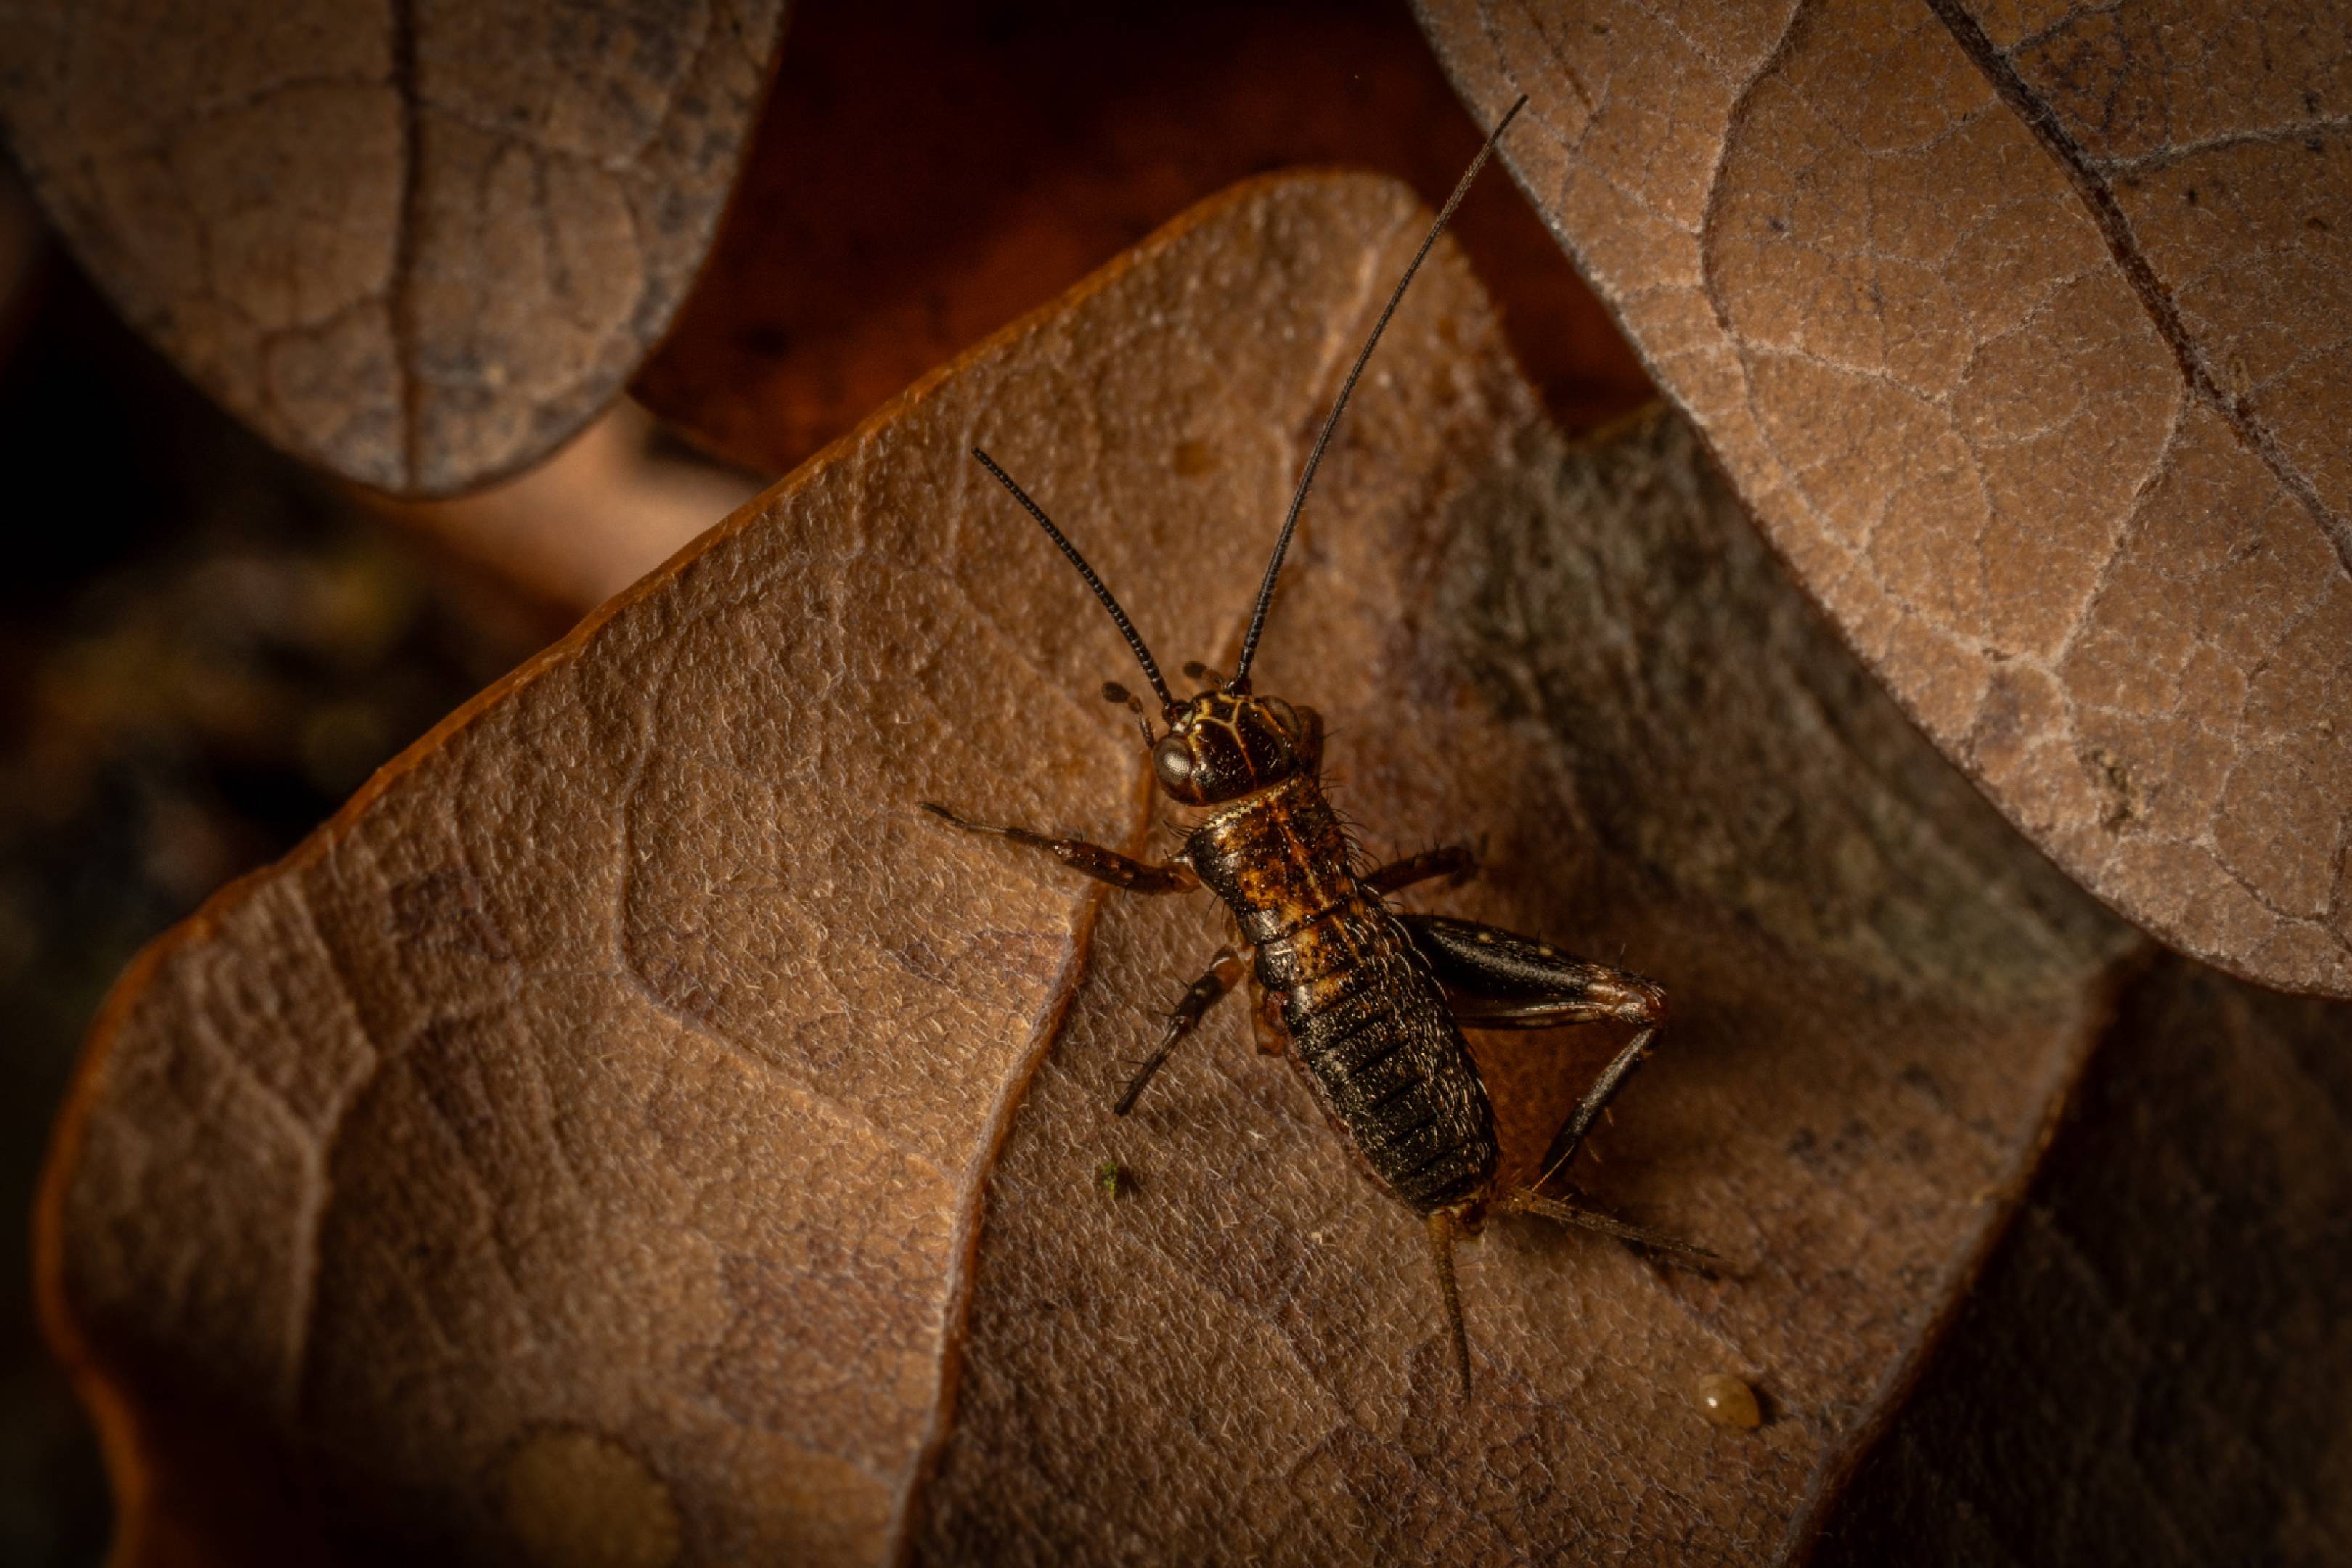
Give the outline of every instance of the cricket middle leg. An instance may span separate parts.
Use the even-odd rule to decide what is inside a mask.
[[[1245,965],[1233,948],[1223,948],[1215,954],[1206,971],[1191,984],[1171,1012],[1161,1040],[1134,1074],[1114,1108],[1114,1114],[1123,1117],[1130,1112],[1143,1090],[1179,1044],[1242,977]]]

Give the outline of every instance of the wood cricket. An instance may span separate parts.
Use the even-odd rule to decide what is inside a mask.
[[[1376,1182],[1423,1221],[1465,1399],[1472,1364],[1453,1263],[1454,1245],[1496,1215],[1524,1215],[1596,1230],[1690,1263],[1712,1261],[1701,1249],[1537,1190],[1567,1168],[1599,1118],[1649,1052],[1667,1013],[1664,994],[1654,983],[1498,927],[1391,909],[1386,895],[1437,877],[1461,881],[1476,870],[1473,853],[1458,845],[1373,868],[1360,859],[1320,784],[1323,724],[1314,709],[1253,692],[1250,671],[1281,567],[1312,479],[1348,400],[1407,287],[1525,99],[1507,110],[1455,187],[1388,300],[1340,389],[1305,465],[1261,584],[1232,676],[1187,666],[1206,688],[1179,700],[1116,598],[1038,504],[981,448],[972,454],[1031,515],[1097,596],[1139,663],[1169,728],[1158,735],[1138,698],[1113,683],[1103,691],[1137,712],[1155,780],[1184,813],[1182,851],[1155,866],[1089,842],[975,821],[934,802],[922,808],[956,827],[1048,852],[1075,870],[1135,894],[1170,894],[1205,885],[1228,906],[1239,941],[1219,951],[1174,1006],[1163,1035],[1114,1106],[1125,1116],[1176,1047],[1246,973],[1239,948],[1255,949],[1247,981],[1261,1047],[1289,1057],[1333,1125]],[[1461,1030],[1532,1028],[1601,1021],[1630,1023],[1637,1031],[1596,1079],[1553,1140],[1536,1189],[1499,1189],[1494,1112]]]

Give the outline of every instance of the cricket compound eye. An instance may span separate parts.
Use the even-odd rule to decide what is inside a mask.
[[[1172,734],[1164,738],[1154,746],[1153,765],[1159,780],[1171,793],[1184,795],[1190,794],[1195,764],[1190,746],[1182,737]]]

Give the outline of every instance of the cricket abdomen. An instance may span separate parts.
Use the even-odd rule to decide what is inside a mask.
[[[1260,983],[1281,995],[1294,1058],[1330,1118],[1379,1181],[1416,1212],[1426,1214],[1482,1193],[1493,1176],[1497,1154],[1491,1106],[1442,992],[1381,900],[1365,890],[1350,868],[1346,835],[1314,777],[1302,775],[1211,816],[1190,836],[1189,858],[1205,884],[1225,900],[1256,951]]]

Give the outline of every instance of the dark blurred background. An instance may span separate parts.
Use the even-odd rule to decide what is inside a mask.
[[[110,1510],[97,1452],[65,1379],[42,1348],[28,1288],[29,1211],[52,1116],[106,987],[142,945],[228,880],[280,855],[404,744],[562,628],[566,616],[439,552],[247,435],[131,334],[41,226],[12,172],[0,168],[0,458],[16,563],[0,580],[0,1016],[9,1020],[0,1072],[0,1562],[21,1568],[94,1563],[107,1545]]]

